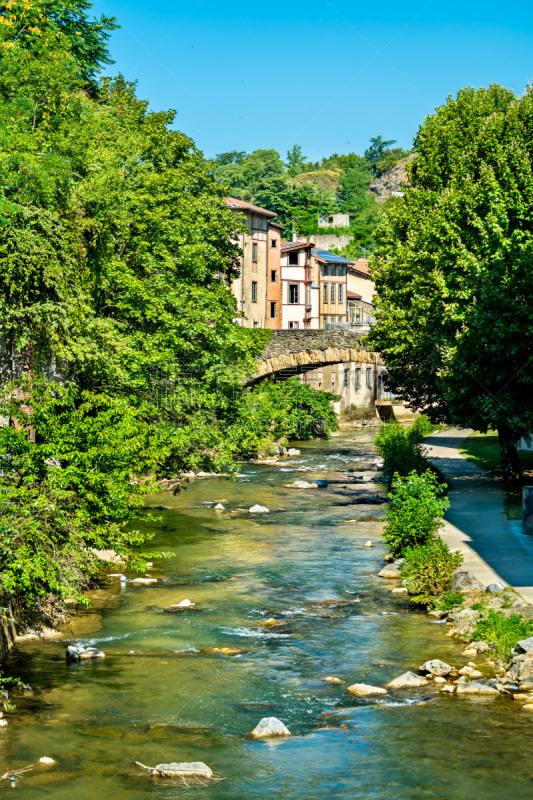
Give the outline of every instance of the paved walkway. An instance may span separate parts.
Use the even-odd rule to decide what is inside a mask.
[[[452,550],[460,549],[464,556],[464,568],[470,570],[485,586],[497,579],[515,588],[527,602],[533,603],[533,537],[522,533],[520,522],[509,522],[504,514],[505,495],[500,480],[465,459],[458,451],[459,444],[473,431],[454,429],[438,433],[424,440],[428,457],[445,475],[452,487],[449,496],[451,507],[446,515],[443,537]]]

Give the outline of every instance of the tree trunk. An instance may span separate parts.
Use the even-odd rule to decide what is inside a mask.
[[[522,465],[518,454],[514,437],[506,427],[499,427],[498,432],[502,472],[504,480],[512,482],[520,482],[523,476]]]

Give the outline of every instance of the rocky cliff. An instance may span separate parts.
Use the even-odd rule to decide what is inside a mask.
[[[373,194],[377,202],[383,202],[391,196],[402,196],[406,186],[409,186],[409,181],[407,173],[407,164],[413,161],[417,154],[412,154],[397,162],[393,167],[371,183],[369,189],[369,193]]]

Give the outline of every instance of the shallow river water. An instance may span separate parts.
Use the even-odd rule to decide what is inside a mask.
[[[152,780],[133,765],[136,760],[151,766],[168,761],[205,761],[224,781],[190,790],[210,800],[322,800],[451,798],[530,798],[533,794],[533,716],[519,710],[513,700],[442,696],[429,689],[392,693],[382,699],[356,699],[321,679],[332,674],[348,682],[383,683],[435,656],[462,667],[461,646],[446,636],[443,627],[391,592],[392,584],[375,576],[384,563],[379,535],[382,507],[355,504],[342,485],[307,492],[284,487],[293,480],[323,477],[343,479],[339,469],[356,468],[372,453],[373,433],[349,431],[324,442],[304,443],[301,456],[275,466],[241,465],[242,475],[235,483],[222,479],[197,480],[178,496],[167,493],[148,498],[147,506],[167,505],[153,547],[176,552],[149,572],[160,581],[151,587],[119,586],[118,581],[110,581],[111,606],[103,613],[100,629],[75,634],[75,641],[100,647],[108,654],[104,662],[69,665],[64,662],[65,643],[22,642],[11,652],[5,671],[21,674],[33,688],[0,734],[0,773],[32,763],[45,754],[58,760],[59,768],[22,777],[15,788],[20,797],[62,800],[181,798],[186,788]],[[281,741],[257,742],[245,738],[263,716],[277,716],[285,722],[294,736]],[[186,598],[198,604],[194,610],[170,614],[161,609]],[[230,512],[256,502],[271,508],[268,516]],[[277,628],[263,628],[260,623],[274,616],[288,624]],[[208,649],[226,647],[242,651],[236,655],[213,654]],[[225,512],[216,512],[212,504],[224,500]]]

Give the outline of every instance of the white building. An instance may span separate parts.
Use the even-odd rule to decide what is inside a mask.
[[[294,242],[281,244],[282,317],[284,329],[319,329],[319,285],[312,273],[311,256],[313,242]]]

